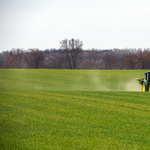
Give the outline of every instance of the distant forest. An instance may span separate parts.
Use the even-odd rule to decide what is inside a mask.
[[[65,39],[60,42],[60,49],[48,49],[44,50],[34,49],[30,49],[26,50],[18,48],[7,51],[4,51],[0,53],[0,68],[37,68],[58,69],[150,69],[150,49],[146,48],[143,50],[139,48],[139,49],[128,48],[122,49],[109,49],[105,50],[99,49],[91,49],[85,50],[81,47],[83,47],[83,42],[78,39],[77,40],[73,39],[67,40],[69,39]]]

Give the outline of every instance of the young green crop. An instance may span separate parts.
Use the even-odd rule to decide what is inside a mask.
[[[1,97],[0,102],[0,112],[1,116],[0,123],[0,148],[3,149],[71,149],[137,149],[149,149],[150,147],[149,138],[150,126],[150,110],[149,93],[135,92],[90,92],[84,91],[80,92],[56,91],[42,92],[20,91],[18,92],[4,91],[0,93]]]
[[[30,70],[2,69],[0,72],[0,149],[4,150],[19,149],[34,149],[45,150],[54,149],[58,150],[63,149],[109,149],[113,150],[120,149],[137,149],[141,150],[150,149],[149,133],[150,131],[150,100],[149,102],[150,92],[131,92],[124,91],[129,80],[131,84],[133,78],[139,87],[141,87],[135,79],[139,77],[143,77],[145,71],[141,70],[112,70],[41,70]],[[127,87],[131,88],[128,84]],[[135,87],[132,84],[131,87]]]
[[[18,90],[43,91],[51,91],[49,90],[56,91],[138,91],[142,90],[140,84],[135,80],[140,77],[144,77],[144,72],[145,74],[146,70],[61,70],[39,69],[1,69],[0,72],[0,90],[13,90],[20,91]]]

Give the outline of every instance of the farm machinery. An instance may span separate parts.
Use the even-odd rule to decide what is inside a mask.
[[[142,86],[142,90],[143,92],[146,91],[150,91],[150,71],[145,73],[145,78],[137,78],[137,79]]]

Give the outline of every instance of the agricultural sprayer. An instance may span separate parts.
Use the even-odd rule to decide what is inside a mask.
[[[146,72],[145,74],[145,78],[137,78],[137,79],[142,86],[142,90],[143,92],[146,91],[150,91],[150,72]]]

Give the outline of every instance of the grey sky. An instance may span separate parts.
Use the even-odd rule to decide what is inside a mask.
[[[22,48],[26,49],[31,48],[38,48],[43,50],[47,48],[60,48],[60,41],[66,38],[70,39],[71,38],[79,39],[84,42],[83,48],[86,49],[96,48],[100,49],[115,48],[124,48],[128,47],[133,48],[145,48],[150,47],[150,1],[148,0],[71,0],[5,0],[0,0],[0,16],[1,20],[0,27],[0,51],[6,50],[10,50],[13,48]]]

